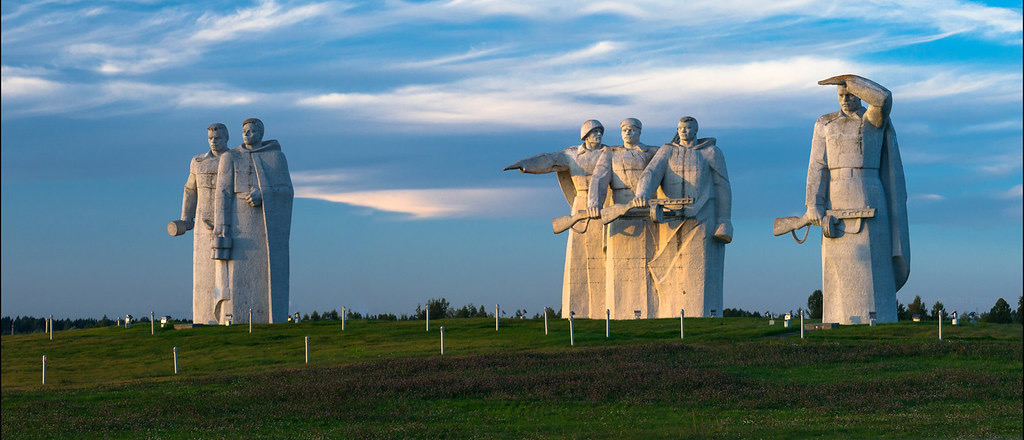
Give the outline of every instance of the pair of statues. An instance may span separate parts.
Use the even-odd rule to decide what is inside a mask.
[[[555,233],[572,228],[567,244],[562,307],[565,318],[570,312],[582,317],[604,318],[606,311],[615,319],[679,316],[681,309],[688,316],[714,316],[723,309],[724,245],[732,241],[731,190],[724,158],[714,138],[697,138],[698,121],[688,116],[679,120],[676,138],[658,148],[640,143],[641,122],[630,117],[620,124],[624,144],[610,147],[601,143],[604,128],[595,120],[586,121],[581,129],[581,145],[520,160],[506,168],[528,173],[556,173],[572,214],[553,220]],[[906,208],[906,186],[894,130],[888,116],[892,105],[891,92],[870,80],[854,75],[841,75],[818,82],[822,85],[836,85],[842,110],[822,116],[815,125],[807,177],[806,215],[775,219],[775,236],[811,225],[822,226],[823,321],[844,324],[896,321],[896,293],[909,277],[909,235]],[[861,98],[870,105],[863,109]]]
[[[183,235],[187,230],[194,230],[193,257],[193,322],[200,324],[226,324],[236,316],[243,322],[248,320],[247,313],[252,309],[252,323],[284,322],[287,318],[289,290],[289,242],[293,196],[293,190],[286,159],[277,140],[263,140],[265,126],[259,119],[251,118],[242,122],[243,144],[233,149],[227,149],[228,131],[224,124],[214,123],[207,128],[210,151],[195,156],[191,161],[184,191],[181,218],[168,224],[168,233],[173,236]]]
[[[714,138],[697,138],[698,122],[690,116],[679,120],[676,138],[658,148],[639,141],[642,123],[633,117],[620,122],[622,145],[608,146],[601,143],[605,128],[596,120],[585,121],[581,129],[582,144],[557,152],[536,155],[516,162],[504,169],[536,174],[555,172],[572,210],[568,220],[556,219],[555,231],[565,230],[557,224],[568,225],[572,230],[567,244],[562,307],[565,318],[570,312],[582,317],[625,319],[679,316],[681,309],[689,316],[708,316],[722,309],[724,245],[731,241],[731,190],[724,158]]]

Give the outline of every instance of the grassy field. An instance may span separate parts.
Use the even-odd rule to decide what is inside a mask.
[[[809,333],[802,341],[797,330],[756,318],[686,319],[686,340],[679,340],[679,320],[612,321],[611,338],[605,338],[604,321],[576,320],[575,347],[570,347],[567,321],[552,319],[548,336],[542,320],[501,320],[501,331],[495,331],[493,319],[434,320],[428,333],[421,322],[348,321],[344,332],[338,321],[257,326],[251,335],[245,325],[150,332],[148,325],[58,332],[52,342],[43,334],[2,336],[2,434],[4,438],[96,437],[129,438],[265,437],[332,438],[648,438],[781,438],[804,437],[939,438],[1021,438],[1023,410],[1021,325],[944,326],[944,341],[938,341],[935,322],[856,326]],[[40,385],[41,356],[48,355],[47,385]],[[445,357],[439,355],[439,326],[445,326]],[[179,347],[179,375],[173,375],[172,350]],[[304,336],[310,339],[310,364],[304,364]]]

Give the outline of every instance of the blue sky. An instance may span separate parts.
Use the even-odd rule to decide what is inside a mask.
[[[2,2],[2,162],[2,314],[71,317],[155,313],[191,316],[191,235],[169,238],[164,225],[178,216],[190,157],[207,149],[205,127],[214,121],[228,124],[232,145],[240,141],[240,122],[259,116],[287,154],[296,190],[291,247],[291,308],[302,313],[348,306],[358,311],[407,313],[430,297],[534,312],[559,305],[565,236],[551,234],[549,219],[568,212],[554,177],[500,171],[516,159],[577,144],[579,124],[593,117],[612,127],[628,116],[643,120],[642,142],[659,145],[670,140],[679,116],[694,115],[701,123],[701,136],[715,136],[727,159],[734,192],[734,241],[726,250],[725,306],[759,311],[796,309],[821,282],[819,241],[801,244],[770,234],[773,217],[801,214],[811,130],[818,115],[838,110],[834,88],[815,85],[818,79],[854,72],[885,85],[895,93],[892,119],[898,134],[908,182],[912,256],[911,279],[897,296],[906,304],[916,295],[961,311],[986,310],[1001,296],[1014,303],[1022,291],[1022,10],[1020,2],[907,1],[891,2],[746,1],[559,1],[292,2],[6,1]],[[605,143],[619,142],[611,130]]]

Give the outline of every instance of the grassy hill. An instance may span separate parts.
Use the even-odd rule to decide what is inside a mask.
[[[5,438],[102,436],[134,438],[256,437],[395,438],[456,437],[536,438],[739,437],[1001,437],[1022,437],[1022,329],[1020,325],[944,326],[944,341],[938,341],[935,323],[902,323],[808,332],[802,341],[797,330],[756,318],[686,319],[686,340],[679,340],[679,320],[612,321],[611,338],[605,338],[604,321],[576,320],[575,346],[569,347],[568,321],[551,319],[548,336],[542,320],[501,320],[501,330],[495,331],[493,318],[434,320],[428,333],[421,322],[348,321],[343,332],[339,322],[257,325],[251,335],[246,325],[158,331],[152,336],[148,325],[57,332],[52,342],[43,334],[2,336],[2,434]],[[48,355],[47,385],[40,385],[41,355]],[[446,355],[439,356],[439,326],[445,326]],[[172,350],[179,350],[179,375],[173,375]],[[310,364],[304,364],[304,339],[310,337]]]

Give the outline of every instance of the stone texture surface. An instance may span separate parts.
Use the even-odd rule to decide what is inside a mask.
[[[637,310],[643,319],[656,316],[658,308],[656,291],[648,269],[648,263],[656,252],[657,233],[648,213],[630,212],[607,225],[605,275],[606,273],[605,304],[613,319],[634,319]],[[643,144],[639,140],[642,129],[642,123],[634,118],[628,118],[619,123],[624,144],[606,148],[595,170],[590,192],[597,200],[605,200],[604,193],[610,193],[610,204],[630,204],[636,196],[634,192],[642,173],[657,151],[657,147]],[[590,310],[589,314],[584,316],[593,319],[604,318],[605,310]]]
[[[588,316],[591,310],[604,311],[605,269],[604,228],[600,221],[584,220],[568,231],[562,293],[562,309],[564,317],[568,317],[569,311],[575,311],[578,316]],[[597,120],[588,120],[582,125],[580,136],[582,143],[556,152],[539,154],[520,160],[505,168],[533,174],[555,173],[572,214],[585,212],[590,208],[602,206],[604,201],[590,198],[589,189],[593,171],[606,146],[601,143],[604,128]]]
[[[189,174],[185,186],[180,220],[173,222],[169,226],[169,232],[172,236],[184,234],[186,230],[193,229],[193,322],[201,324],[216,323],[217,319],[214,313],[214,289],[215,261],[211,259],[214,225],[214,204],[219,158],[227,151],[228,131],[224,124],[212,124],[207,128],[210,151],[194,156],[190,163]]]
[[[822,240],[823,321],[844,324],[868,324],[870,312],[876,312],[879,323],[896,321],[896,293],[905,283],[909,275],[910,250],[906,202],[906,185],[895,133],[889,115],[892,104],[891,92],[879,85],[856,75],[843,75],[820,81],[819,85],[837,85],[841,110],[821,116],[815,124],[807,176],[806,213],[804,218],[811,223],[826,226],[830,231]],[[836,219],[825,217],[832,210],[874,208],[873,217]],[[861,103],[862,99],[868,103],[866,110]]]
[[[248,119],[243,124],[244,144],[225,153],[220,159],[215,201],[215,232],[217,236],[230,238],[230,258],[216,262],[215,286],[215,312],[219,322],[224,323],[227,314],[235,314],[233,322],[245,322],[248,318],[248,309],[253,309],[253,323],[286,322],[288,314],[289,282],[289,241],[292,211],[293,191],[286,159],[277,140],[263,141],[263,123],[257,119]]]
[[[679,123],[676,137],[673,141],[662,146],[644,171],[638,184],[638,205],[643,203],[643,198],[653,197],[659,193],[669,198],[691,197],[693,202],[682,207],[682,215],[657,224],[658,232],[657,251],[649,261],[649,269],[657,296],[655,318],[677,317],[681,308],[688,317],[697,317],[722,316],[724,300],[723,295],[725,245],[732,240],[731,209],[731,190],[724,156],[713,138],[697,139],[697,120],[685,116]]]

